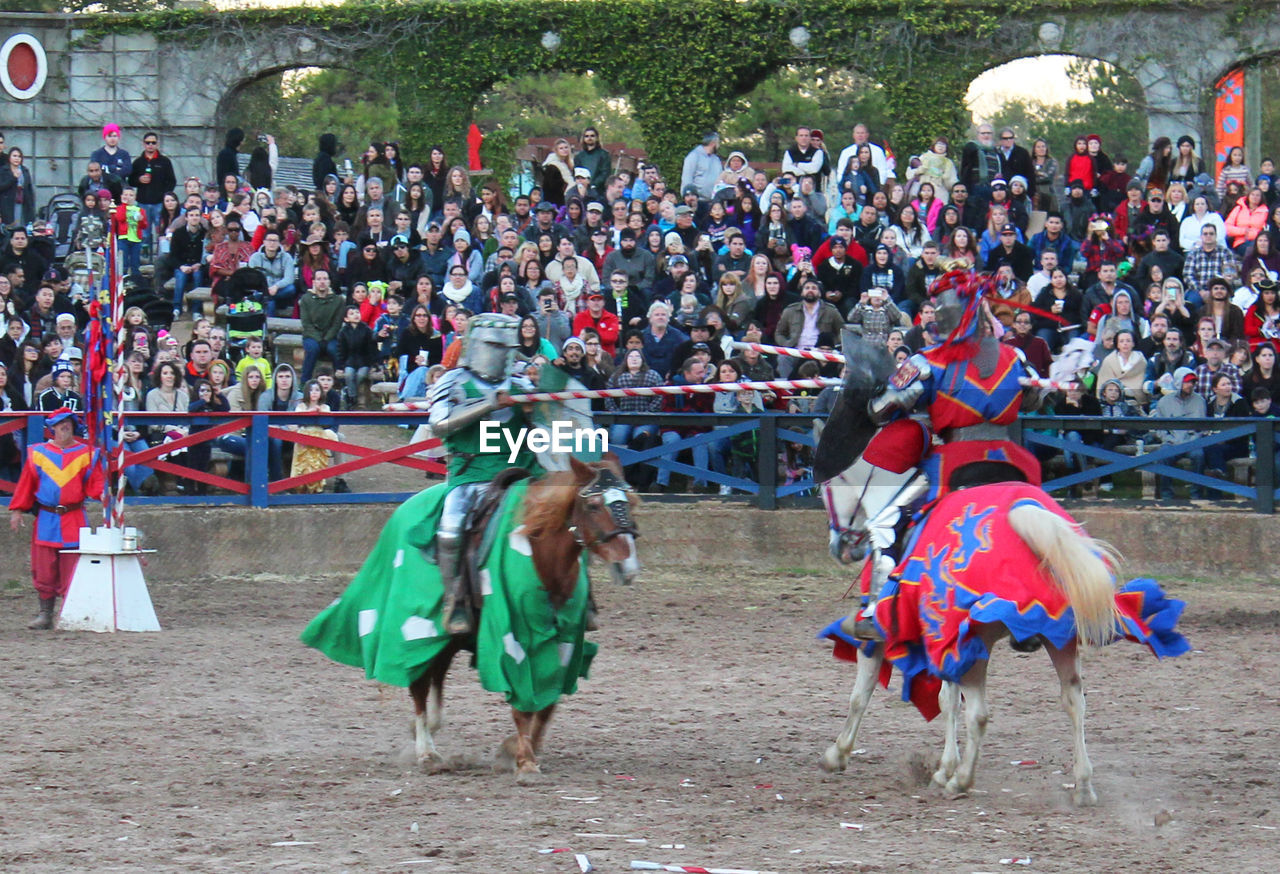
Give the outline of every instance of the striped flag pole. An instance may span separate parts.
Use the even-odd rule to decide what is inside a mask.
[[[832,378],[819,378],[799,380],[750,381],[741,382],[588,390],[571,390],[552,392],[539,392],[511,395],[511,400],[517,403],[526,403],[583,399],[589,400],[607,398],[646,397],[669,395],[690,395],[704,393],[723,393],[743,391],[781,391],[807,389],[819,389],[841,385],[841,380]],[[412,411],[429,409],[430,401],[402,402],[386,404],[383,409],[387,411]]]
[[[112,396],[115,430],[115,440],[118,451],[116,493],[111,508],[110,526],[123,527],[125,492],[127,481],[124,473],[126,448],[124,439],[123,392],[126,385],[125,374],[125,339],[123,278],[120,274],[115,234],[113,229],[107,236],[108,257],[111,268],[108,288],[111,302],[111,337],[108,351],[114,351],[114,361],[108,361],[108,378],[113,390]]]
[[[806,350],[747,342],[733,342],[731,347],[737,350],[753,349],[762,353],[834,363],[845,363],[843,354],[814,350]],[[1056,391],[1064,391],[1078,386],[1078,382],[1047,379],[1038,377],[1024,377],[1019,379],[1019,384],[1026,387]]]

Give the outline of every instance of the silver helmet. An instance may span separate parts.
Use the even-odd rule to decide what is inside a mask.
[[[498,382],[510,374],[518,341],[521,320],[518,316],[493,313],[473,315],[469,320],[463,354],[460,364],[488,382]]]

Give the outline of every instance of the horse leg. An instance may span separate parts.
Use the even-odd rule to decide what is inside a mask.
[[[959,766],[944,788],[950,793],[966,793],[973,785],[977,764],[989,718],[988,705],[985,688],[988,661],[984,660],[974,665],[963,677],[960,684],[960,691],[963,697],[966,728],[966,744]]]
[[[1086,703],[1079,671],[1079,661],[1076,641],[1072,642],[1060,650],[1046,643],[1046,648],[1060,680],[1062,705],[1072,722],[1074,748],[1074,769],[1075,787],[1072,799],[1077,806],[1092,806],[1098,802],[1092,784],[1092,766],[1087,754],[1084,733],[1084,723]]]
[[[557,705],[553,704],[534,714],[531,737],[532,747],[535,754],[540,752],[546,729],[554,713],[556,706]]]
[[[435,746],[433,738],[433,730],[439,727],[438,716],[434,725],[428,715],[428,700],[435,686],[432,668],[427,671],[410,685],[409,690],[414,706],[415,713],[413,722],[416,758],[420,765],[435,768],[443,764],[443,760]],[[438,704],[436,710],[438,715]]]
[[[869,657],[860,655],[857,661],[857,672],[853,689],[850,696],[848,716],[844,725],[836,740],[826,750],[821,760],[821,766],[825,771],[833,773],[845,770],[863,717],[878,678],[883,660],[882,648],[877,647],[876,653]]]
[[[944,725],[944,748],[939,766],[932,779],[937,786],[945,787],[955,772],[960,759],[957,738],[957,719],[960,709],[960,688],[958,684],[944,681],[939,697]]]
[[[502,746],[500,757],[514,759],[515,771],[518,777],[526,777],[540,773],[533,742],[533,724],[536,714],[517,710],[513,708],[512,715],[516,728],[516,733],[505,740]]]

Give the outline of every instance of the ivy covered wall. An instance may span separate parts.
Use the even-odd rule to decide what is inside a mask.
[[[1033,29],[1030,0],[564,0],[351,0],[340,6],[257,9],[223,13],[188,9],[131,16],[99,16],[88,30],[88,39],[110,32],[143,30],[192,48],[205,39],[221,47],[242,43],[247,32],[274,40],[294,31],[338,43],[353,54],[352,67],[384,82],[397,100],[404,149],[411,155],[423,155],[436,142],[458,155],[476,101],[497,82],[531,73],[594,71],[614,92],[627,95],[643,131],[650,156],[670,175],[706,130],[714,129],[734,99],[787,63],[815,60],[855,70],[882,83],[895,119],[895,147],[900,153],[924,150],[937,134],[962,135],[967,115],[963,100],[970,81],[983,71],[1022,54]],[[1098,0],[1075,0],[1084,7]]]

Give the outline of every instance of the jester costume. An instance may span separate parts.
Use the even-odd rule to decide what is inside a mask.
[[[63,409],[52,413],[45,426],[55,432],[56,439],[30,446],[9,506],[11,513],[34,512],[36,517],[32,538],[31,557],[33,582],[40,600],[40,613],[28,627],[35,629],[51,629],[56,598],[66,597],[78,556],[63,551],[78,549],[80,529],[88,525],[83,503],[90,499],[100,499],[104,489],[105,476],[99,453],[91,446],[73,438],[74,428],[80,423],[72,409]],[[59,426],[68,430],[65,442],[56,435]]]

